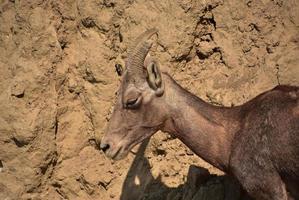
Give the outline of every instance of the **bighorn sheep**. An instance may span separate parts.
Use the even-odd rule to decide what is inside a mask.
[[[122,81],[118,93],[117,101],[105,134],[101,141],[100,147],[111,159],[120,159],[126,156],[132,147],[154,134],[159,130],[169,133],[178,138],[199,156],[214,166],[235,177],[249,194],[256,199],[277,200],[284,200],[291,199],[299,190],[299,87],[289,86],[278,86],[273,89],[263,93],[243,105],[232,107],[220,107],[209,104],[187,91],[178,84],[165,72],[161,73],[157,61],[148,55],[152,44],[151,37],[157,33],[157,29],[150,29],[139,36],[128,52],[128,57],[126,61],[126,68],[122,76]]]

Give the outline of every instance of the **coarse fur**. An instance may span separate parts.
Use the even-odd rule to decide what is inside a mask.
[[[105,135],[102,139],[100,147],[104,150],[107,156],[116,159],[124,158],[134,146],[160,130],[167,132],[178,138],[199,156],[214,166],[235,177],[249,194],[256,199],[273,200],[284,200],[298,198],[299,182],[299,88],[294,86],[278,86],[257,96],[243,105],[232,107],[225,107],[215,106],[205,102],[201,99],[187,91],[178,84],[165,72],[161,73],[157,61],[148,54],[148,50],[144,47],[139,55],[136,49],[140,60],[132,62],[144,65],[135,69],[130,64],[125,66],[133,71],[124,70],[122,80],[115,106]],[[141,78],[135,76],[142,73],[146,74]],[[145,44],[148,49],[152,45]],[[136,74],[133,70],[140,70]],[[156,31],[150,30],[151,34]]]

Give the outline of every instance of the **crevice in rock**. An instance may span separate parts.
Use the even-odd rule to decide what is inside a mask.
[[[90,195],[94,192],[94,186],[87,181],[84,177],[85,176],[81,176],[75,180],[78,181],[81,189],[85,191]]]
[[[254,31],[260,32],[261,31],[259,27],[255,24],[253,23],[249,24],[249,25],[251,28],[251,30],[256,30]]]
[[[121,42],[119,43],[123,42],[123,36],[121,32],[120,33],[120,28],[118,31],[119,42]]]
[[[215,53],[219,53],[220,54],[220,58],[221,62],[223,62],[222,55],[222,53],[219,47],[216,47],[212,49],[212,51],[206,54],[205,54],[202,52],[198,50],[196,52],[197,57],[201,60],[207,59]]]
[[[81,23],[82,23],[84,27],[89,28],[95,27],[96,25],[96,24],[93,18],[89,17],[87,17],[83,19],[82,18]]]
[[[58,128],[59,126],[57,114],[56,114],[55,118],[54,131],[54,139],[56,140],[57,135],[58,131]]]
[[[100,186],[106,190],[107,191],[108,190],[107,185],[108,184],[104,184],[106,183],[100,181],[98,184]]]
[[[0,172],[2,172],[4,167],[4,165],[2,160],[0,160]]]
[[[57,188],[61,188],[61,184],[57,182],[53,182],[52,185],[53,187]]]
[[[159,148],[157,148],[152,152],[157,156],[161,155],[162,156],[166,156],[167,152],[163,149]]]
[[[206,55],[199,51],[196,51],[197,57],[201,60],[207,59],[209,56]]]
[[[46,175],[47,179],[50,179],[51,178],[55,167],[57,163],[57,153],[56,151],[50,156],[52,157],[50,161],[44,165],[40,166],[40,172],[42,175]]]
[[[66,47],[67,49],[68,42],[64,39],[60,39],[59,42],[61,48],[63,51]]]
[[[51,165],[52,165],[52,170],[49,174],[48,178],[50,179],[52,176],[55,168],[57,164],[58,156],[57,151],[54,152],[54,157],[53,157]]]
[[[180,56],[176,58],[175,59],[176,62],[179,62],[186,61],[186,63],[190,62],[192,60],[192,56],[191,58],[190,53],[193,48],[194,47],[191,47],[189,52],[186,54]]]
[[[28,143],[27,142],[18,140],[16,137],[12,137],[11,139],[15,144],[16,146],[21,148],[22,147],[27,145]]]
[[[280,71],[280,68],[278,64],[276,66],[276,77],[278,85],[282,84],[280,82],[280,73],[279,75]]]
[[[60,189],[61,188],[61,184],[59,188],[57,188],[56,186],[55,190],[62,198],[63,199],[69,199],[67,195]],[[53,184],[53,186],[54,186],[54,185]]]
[[[106,8],[114,8],[115,6],[115,2],[108,0],[104,0],[104,1],[100,3],[100,5]]]
[[[112,184],[113,180],[117,177],[111,177],[111,178],[104,180],[100,180],[97,184],[97,185],[107,191],[109,189],[109,185]]]
[[[98,182],[98,186],[99,186],[106,190],[107,192],[108,188],[108,187],[112,182],[114,178],[110,179],[112,180],[106,181],[100,181]]]

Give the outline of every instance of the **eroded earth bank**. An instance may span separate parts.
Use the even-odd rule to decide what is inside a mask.
[[[150,0],[126,0],[122,1],[110,0],[1,0],[0,7],[0,199],[12,200],[17,199],[97,199],[102,200],[119,199],[123,200],[144,199],[194,200],[199,199],[246,199],[240,188],[221,172],[206,163],[196,156],[178,140],[162,133],[155,135],[148,144],[144,143],[141,149],[136,148],[124,161],[113,162],[105,157],[95,146],[96,139],[101,137],[112,109],[119,80],[115,72],[114,65],[124,57],[129,43],[144,30],[154,27],[159,28],[159,36],[152,50],[152,54],[159,59],[161,66],[186,88],[210,103],[229,106],[238,105],[279,84],[299,85],[299,2],[295,0],[180,0],[172,1]],[[220,177],[209,176],[207,169]]]

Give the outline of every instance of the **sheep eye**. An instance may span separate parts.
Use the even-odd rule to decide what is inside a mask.
[[[126,104],[130,106],[131,105],[133,105],[137,102],[138,98],[134,98],[136,99],[129,99]]]
[[[134,98],[127,100],[127,102],[125,104],[125,108],[134,109],[138,107],[140,105],[141,101],[141,97],[136,97],[138,98]]]

